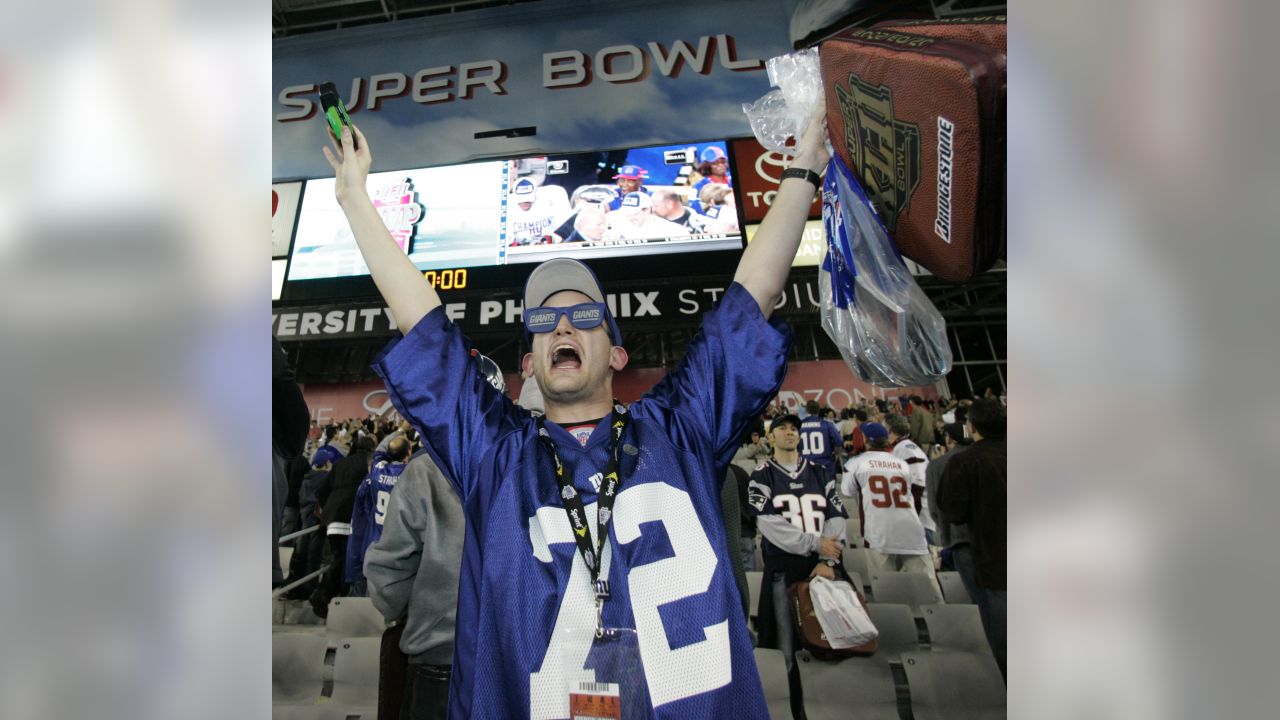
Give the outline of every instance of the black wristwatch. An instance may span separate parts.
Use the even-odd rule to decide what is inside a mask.
[[[780,181],[789,178],[796,178],[804,180],[810,183],[816,188],[821,187],[822,180],[820,175],[810,169],[792,167],[783,171],[781,175]]]

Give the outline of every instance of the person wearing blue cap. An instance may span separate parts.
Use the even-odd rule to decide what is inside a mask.
[[[868,451],[848,460],[841,483],[841,493],[855,498],[861,521],[862,532],[871,550],[869,560],[872,571],[913,571],[932,575],[933,569],[918,506],[911,489],[911,473],[907,463],[890,453],[889,431],[882,423],[869,422],[860,426]]]
[[[816,113],[797,145],[797,154],[753,243],[744,251],[733,280],[678,364],[642,398],[626,407],[614,400],[612,379],[629,362],[624,340],[601,286],[588,266],[568,258],[549,259],[532,270],[523,292],[523,321],[530,349],[521,368],[535,377],[543,394],[545,416],[533,416],[486,383],[469,358],[469,341],[446,315],[439,296],[391,238],[364,190],[372,158],[368,141],[357,128],[344,128],[340,146],[324,152],[337,176],[336,194],[372,276],[403,332],[374,363],[395,408],[420,431],[434,460],[455,484],[468,522],[460,576],[449,714],[450,718],[567,718],[574,704],[609,701],[619,718],[769,717],[723,534],[721,486],[739,437],[781,387],[792,340],[790,329],[772,314],[800,242],[808,209],[829,158],[821,113]]]

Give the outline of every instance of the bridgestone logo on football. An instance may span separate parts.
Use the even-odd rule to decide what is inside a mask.
[[[937,122],[938,133],[937,200],[937,214],[934,226],[935,233],[945,242],[950,245],[952,168],[954,124],[939,115]]]

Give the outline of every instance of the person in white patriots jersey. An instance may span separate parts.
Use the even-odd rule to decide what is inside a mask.
[[[926,540],[929,545],[936,545],[935,534],[937,527],[929,508],[926,491],[926,471],[928,464],[928,457],[922,448],[910,438],[910,420],[905,416],[894,414],[886,418],[891,453],[906,463],[910,474],[911,492],[925,532]]]
[[[864,536],[871,550],[869,559],[873,570],[881,569],[911,571],[932,574],[932,564],[917,506],[912,497],[908,464],[889,453],[889,431],[880,423],[867,423],[861,428],[869,450],[848,461],[841,485],[842,493],[855,498],[859,509]]]

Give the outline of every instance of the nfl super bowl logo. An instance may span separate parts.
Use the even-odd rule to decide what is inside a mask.
[[[909,207],[912,194],[920,182],[920,132],[918,126],[897,120],[894,113],[892,91],[885,85],[875,86],[865,82],[855,74],[849,74],[848,89],[838,83],[835,88],[844,122],[847,154],[852,164],[851,170],[858,176],[889,230],[893,232],[898,216]]]

